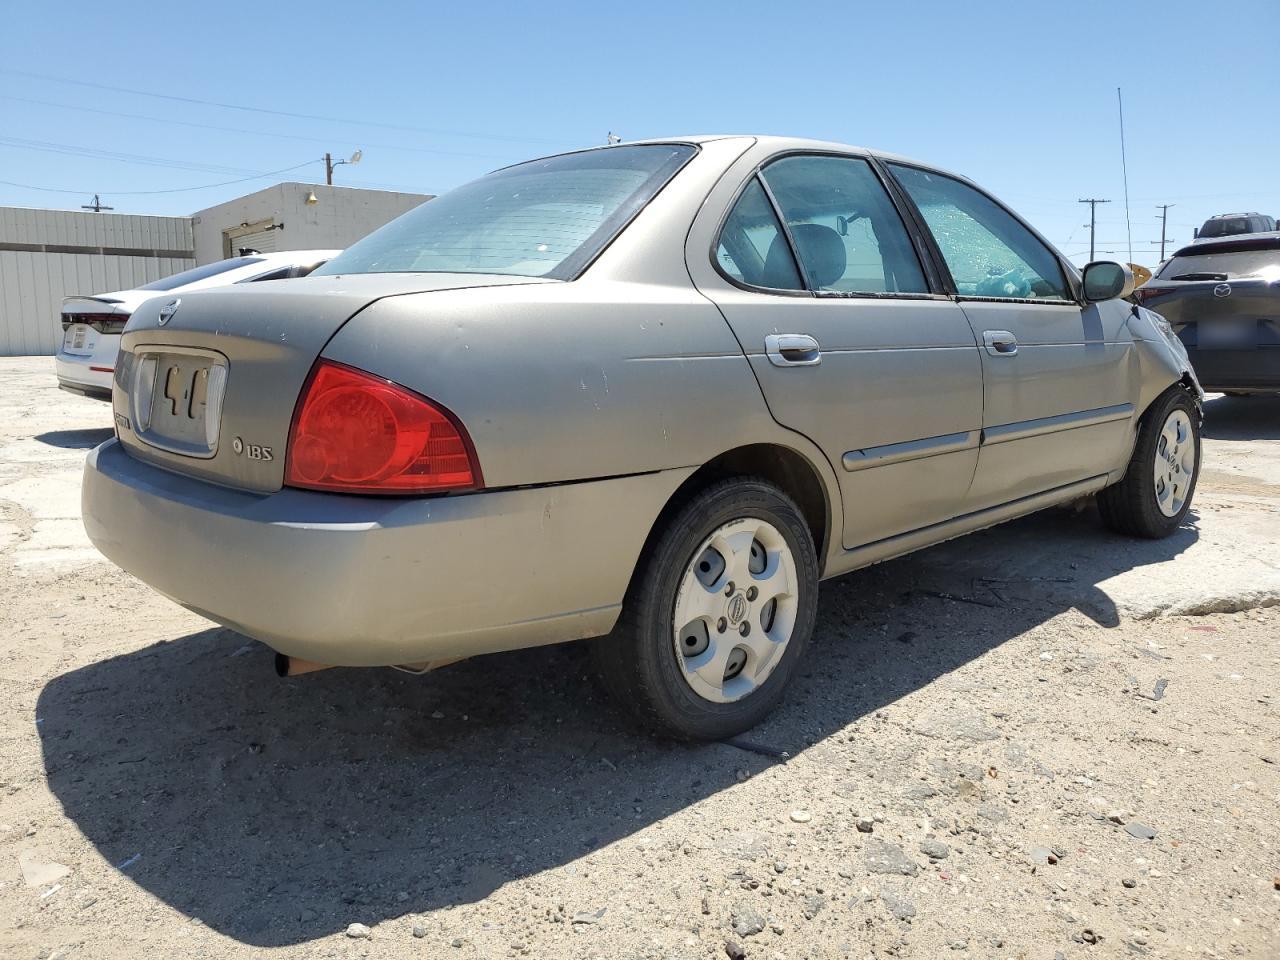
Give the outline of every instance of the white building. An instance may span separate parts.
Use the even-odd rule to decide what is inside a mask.
[[[236,255],[240,249],[254,249],[261,253],[297,249],[343,249],[378,227],[431,198],[426,195],[285,182],[198,212],[192,216],[195,262],[200,265]]]
[[[397,216],[431,198],[424,195],[298,183],[283,183],[182,218],[9,207],[0,207],[0,355],[54,354],[61,339],[60,308],[63,297],[126,290],[197,265],[233,256],[242,248],[269,251],[343,248]]]

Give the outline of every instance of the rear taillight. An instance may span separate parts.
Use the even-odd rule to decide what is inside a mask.
[[[1159,296],[1173,292],[1171,288],[1151,288],[1147,286],[1143,286],[1134,291],[1133,296],[1136,302],[1143,305]]]
[[[296,408],[289,436],[284,483],[295,487],[355,493],[409,494],[478,489],[482,480],[471,442],[463,427],[450,412],[405,387],[345,365],[322,359],[313,369]]]
[[[125,326],[130,318],[130,314],[72,314],[64,313],[61,317],[63,331],[76,324],[83,324],[91,327],[100,333],[117,335],[123,333]]]

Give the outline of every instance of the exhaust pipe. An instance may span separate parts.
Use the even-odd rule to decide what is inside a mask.
[[[288,656],[277,652],[274,659],[274,666],[276,675],[281,678],[297,676],[331,668],[333,665],[316,662]]]

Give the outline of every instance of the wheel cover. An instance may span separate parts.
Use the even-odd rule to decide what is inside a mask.
[[[743,699],[764,683],[781,660],[793,634],[799,607],[797,565],[788,543],[774,525],[757,518],[741,518],[719,527],[694,551],[682,577],[675,601],[673,624],[673,651],[680,673],[697,696],[712,702],[725,703]]]
[[[1174,517],[1184,508],[1196,468],[1196,448],[1190,419],[1185,411],[1175,410],[1167,417],[1157,441],[1153,465],[1157,506],[1165,517]]]

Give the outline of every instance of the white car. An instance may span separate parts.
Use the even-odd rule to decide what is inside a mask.
[[[74,393],[109,401],[121,334],[132,313],[144,302],[162,294],[173,294],[213,287],[305,276],[341,251],[335,250],[300,250],[240,256],[193,268],[133,289],[92,296],[64,297],[61,318],[64,339],[56,354],[56,370],[60,388]]]

